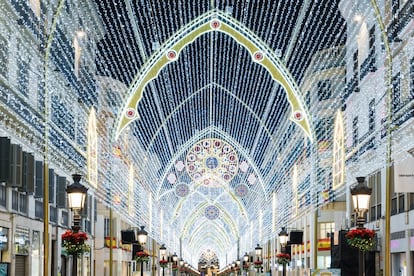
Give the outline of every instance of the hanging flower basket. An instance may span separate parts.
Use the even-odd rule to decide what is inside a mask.
[[[149,262],[149,254],[148,254],[144,251],[140,251],[136,253],[136,255],[135,259],[137,262],[144,263],[144,262],[147,263]]]
[[[373,249],[373,248],[375,244],[375,231],[370,229],[362,228],[358,228],[350,230],[346,235],[347,241],[347,242],[350,246],[354,247],[364,252]]]
[[[76,255],[76,256],[90,251],[90,249],[89,245],[84,242],[88,239],[86,232],[75,232],[71,230],[68,230],[63,233],[61,237],[62,239],[62,245],[65,249],[67,253],[67,254],[72,255]]]
[[[168,261],[166,260],[160,260],[159,262],[160,266],[164,268],[168,266]]]
[[[172,268],[173,271],[177,271],[178,270],[178,266],[177,265],[173,265]]]
[[[261,268],[261,267],[263,263],[262,261],[254,261],[254,264],[255,268]]]
[[[244,266],[243,264],[243,269],[246,270],[250,269],[249,268],[249,265],[245,264]]]
[[[276,255],[278,265],[279,264],[288,264],[290,262],[291,258],[289,254],[285,253],[280,253]]]

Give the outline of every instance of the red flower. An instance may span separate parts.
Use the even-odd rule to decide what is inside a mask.
[[[374,238],[375,234],[375,231],[370,229],[364,228],[357,228],[351,230],[346,234],[346,238],[350,239],[357,238],[371,239]]]
[[[276,255],[276,258],[281,259],[281,258],[285,259],[289,259],[290,261],[290,255],[286,253],[280,253]]]
[[[148,257],[149,255],[144,251],[138,251],[136,254],[137,257]]]
[[[357,248],[362,251],[368,251],[372,249],[374,247],[375,243],[375,231],[370,229],[362,228],[358,228],[350,230],[346,235],[345,235],[347,239],[348,244],[353,247]]]
[[[62,239],[62,245],[66,250],[68,254],[72,255],[76,255],[89,251],[89,247],[85,242],[88,238],[86,233],[84,232],[73,232],[72,230],[68,230],[63,233],[61,237]]]

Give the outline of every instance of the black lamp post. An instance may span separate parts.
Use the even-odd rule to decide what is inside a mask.
[[[87,188],[81,184],[80,185],[81,175],[77,174],[73,174],[72,176],[74,183],[73,183],[65,189],[68,196],[68,207],[72,210],[73,214],[73,221],[72,232],[77,233],[80,229],[80,225],[81,217],[80,213],[84,206],[85,201],[88,188]],[[77,275],[77,255],[75,254],[72,259],[73,263],[72,271],[72,275]]]
[[[279,241],[281,246],[282,252],[282,253],[286,253],[286,247],[288,240],[288,234],[285,228],[286,227],[282,227],[282,229],[280,233],[279,234]],[[283,263],[283,270],[282,275],[285,276],[286,274],[286,265],[287,264]]]
[[[174,251],[174,254],[172,256],[173,265],[171,266],[178,268],[178,263],[177,265],[178,259],[178,257],[176,253]],[[175,276],[176,274],[176,272],[173,268],[173,275]]]
[[[257,244],[257,246],[255,248],[255,253],[257,257],[257,261],[258,263],[261,262],[262,250],[262,246],[261,248],[259,244]],[[257,266],[257,272],[259,275],[259,267],[257,264],[256,268]]]
[[[164,265],[166,264],[164,264],[166,252],[166,248],[164,244],[162,244],[162,246],[160,248],[160,255],[161,259],[159,260],[162,260],[162,276],[164,276],[164,272],[165,268]]]
[[[246,267],[246,273],[247,275],[248,268],[249,254],[248,256],[247,251],[243,257],[244,262],[243,267],[243,269],[245,265]]]
[[[140,250],[143,251],[144,251],[144,245],[145,245],[147,241],[147,237],[148,233],[144,230],[145,226],[141,226],[141,229],[137,232],[138,242],[140,245]],[[141,276],[143,276],[143,262],[141,262]]]
[[[240,265],[241,263],[240,259],[237,259],[236,262],[236,275],[240,274],[239,273],[239,270],[241,274],[241,269]]]
[[[365,221],[365,214],[369,208],[369,204],[372,191],[372,188],[369,188],[365,183],[365,177],[357,177],[357,185],[356,185],[350,189],[354,206],[354,209],[357,214],[357,219],[356,223],[358,228],[363,229]],[[359,276],[365,275],[365,258],[363,250],[359,250]]]
[[[180,257],[179,263],[179,267],[180,275],[182,275],[184,270],[184,260],[181,258]]]

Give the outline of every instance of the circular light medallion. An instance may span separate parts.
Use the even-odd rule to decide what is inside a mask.
[[[166,57],[170,60],[175,60],[177,57],[177,52],[174,50],[169,50],[168,52],[167,50]]]
[[[303,118],[302,112],[300,111],[295,111],[294,114],[294,119],[298,121],[301,121]]]
[[[206,217],[211,220],[217,219],[219,216],[219,210],[216,206],[212,205],[208,206],[207,206],[204,211]]]
[[[237,153],[231,145],[219,139],[213,138],[211,139],[205,139],[198,142],[189,150],[185,159],[187,172],[193,180],[197,181],[204,186],[215,187],[219,187],[222,181],[227,182],[231,181],[238,172],[238,157]],[[203,181],[208,180],[210,181]]]
[[[261,62],[264,58],[264,54],[262,52],[258,51],[254,53],[253,56],[254,60],[257,62]]]
[[[135,114],[135,109],[131,108],[127,108],[126,113],[125,112],[126,117],[130,119],[134,118],[136,113]]]
[[[212,29],[216,29],[220,28],[220,24],[221,25],[219,20],[215,19],[211,21],[210,24],[210,25]]]
[[[248,187],[245,185],[243,184],[241,184],[235,187],[235,192],[236,196],[241,197],[245,197],[247,195],[248,191]]]
[[[189,193],[189,188],[187,184],[181,183],[177,185],[176,184],[175,191],[176,195],[182,197],[184,197],[188,195]]]

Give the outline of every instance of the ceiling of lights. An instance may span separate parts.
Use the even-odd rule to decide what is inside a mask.
[[[290,206],[280,204],[276,219],[270,210],[275,201],[289,203],[292,194],[283,192],[284,185],[288,185],[293,164],[312,149],[312,143],[318,123],[312,106],[306,106],[302,89],[304,82],[318,81],[309,71],[310,64],[315,67],[326,60],[312,58],[320,51],[345,44],[346,24],[340,13],[337,0],[307,1],[273,0],[251,1],[138,1],[86,1],[84,5],[66,0],[57,23],[57,32],[51,47],[52,58],[65,60],[64,42],[58,31],[79,29],[87,38],[78,37],[86,51],[86,56],[82,57],[82,66],[96,72],[83,78],[95,79],[99,92],[97,103],[98,121],[98,133],[108,136],[108,143],[119,149],[134,167],[138,192],[135,205],[136,215],[130,220],[137,225],[146,224],[152,236],[178,251],[177,242],[181,239],[186,251],[193,252],[197,259],[209,252],[224,263],[226,252],[234,251],[239,241],[242,251],[248,251],[267,237],[277,224],[286,222]],[[99,196],[107,199],[117,196],[120,203],[126,193],[120,181],[125,179],[125,164],[117,159],[112,161],[110,192],[98,192]],[[272,76],[276,69],[265,64],[251,52],[250,44],[255,45],[260,53],[277,65],[282,75],[279,79]],[[208,30],[201,32],[184,43],[182,39],[204,23],[209,25]],[[233,27],[236,31],[232,33],[217,29],[211,24],[214,20]],[[308,120],[308,130],[294,119],[296,105],[303,120]],[[130,120],[120,128],[131,101],[134,103]],[[295,97],[288,98],[287,87],[280,83],[288,79]],[[168,56],[168,51],[177,45],[181,45],[175,56]],[[88,15],[75,20],[77,10]],[[345,56],[339,58],[343,66]]]

